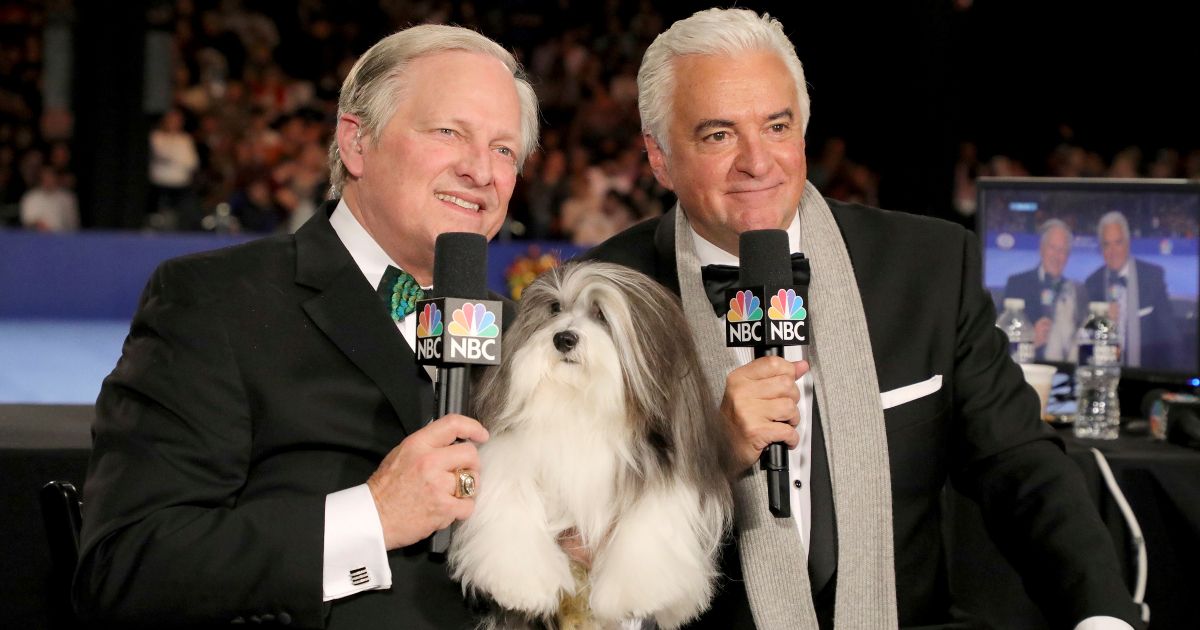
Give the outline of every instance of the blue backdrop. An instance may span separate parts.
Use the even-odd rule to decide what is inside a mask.
[[[198,234],[146,234],[96,231],[71,234],[46,234],[16,231],[0,231],[0,318],[99,319],[129,319],[134,312],[139,295],[154,268],[163,261],[177,256],[246,242],[256,237]],[[492,243],[489,248],[488,284],[491,289],[504,295],[509,295],[504,273],[514,259],[528,253],[531,245],[543,252],[558,252],[564,261],[581,249],[563,242]]]

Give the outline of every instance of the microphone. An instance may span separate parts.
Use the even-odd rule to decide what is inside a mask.
[[[439,235],[435,241],[432,299],[418,301],[417,364],[437,366],[437,417],[469,411],[470,389],[468,366],[474,364],[497,365],[500,361],[502,307],[500,302],[489,300],[486,287],[487,241],[481,234],[453,232]]]
[[[739,287],[727,290],[725,295],[731,305],[726,317],[726,346],[731,347],[753,347],[755,359],[766,356],[783,356],[783,346],[808,344],[807,315],[807,287],[794,287],[787,233],[780,229],[743,231],[739,241]],[[762,454],[760,464],[767,472],[769,507],[775,517],[787,517],[791,515],[788,489],[789,468],[787,446],[783,443],[772,443]],[[769,300],[769,307],[764,318],[763,300]]]
[[[416,344],[417,364],[436,366],[436,413],[439,418],[452,413],[467,414],[470,401],[470,366],[476,364],[495,365],[500,363],[502,316],[501,302],[486,299],[487,240],[477,233],[441,233],[435,241],[432,298],[417,302],[418,321]],[[434,533],[430,549],[433,554],[445,554],[450,541],[449,528]]]

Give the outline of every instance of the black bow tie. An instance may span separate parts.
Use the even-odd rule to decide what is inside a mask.
[[[1127,287],[1128,282],[1126,276],[1114,275],[1109,278],[1109,286],[1118,286]]]
[[[737,287],[740,273],[738,266],[712,264],[702,267],[702,277],[706,293],[714,309],[715,315],[722,316],[728,312],[729,304],[725,296],[726,290]],[[809,262],[802,253],[791,254],[792,278],[793,285],[800,286],[807,286],[810,281],[810,271]]]

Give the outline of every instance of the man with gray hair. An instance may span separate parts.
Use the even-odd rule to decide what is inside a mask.
[[[1032,269],[1008,277],[1003,294],[1003,298],[1018,298],[1024,300],[1024,311],[1030,322],[1034,323],[1035,359],[1050,361],[1076,361],[1076,334],[1087,315],[1088,296],[1083,284],[1065,277],[1064,273],[1071,251],[1074,236],[1066,223],[1057,219],[1049,219],[1040,226],[1039,265]]]
[[[441,232],[473,232],[492,238],[504,219],[521,165],[537,143],[537,99],[512,54],[479,33],[457,27],[422,25],[386,37],[361,56],[343,83],[331,158],[333,197],[297,233],[165,262],[148,283],[119,363],[104,383],[97,405],[94,449],[84,493],[80,564],[75,581],[75,600],[82,616],[117,626],[181,627],[258,623],[314,628],[447,628],[473,625],[460,588],[449,579],[443,561],[428,552],[430,534],[470,515],[474,506],[468,474],[483,488],[475,445],[488,439],[486,430],[472,418],[453,414],[434,420],[434,391],[427,371],[414,363],[415,302],[431,283],[435,240]]]
[[[736,537],[726,553],[728,578],[700,628],[884,628],[943,625],[953,621],[941,526],[941,496],[947,479],[980,504],[989,529],[1054,627],[1116,627],[1136,622],[1136,612],[1122,580],[1111,540],[1054,432],[1039,418],[1039,400],[1009,356],[981,277],[977,237],[951,223],[828,200],[807,182],[804,133],[810,110],[802,66],[779,21],[741,9],[711,9],[677,22],[648,47],[638,75],[639,101],[649,162],[659,182],[676,193],[679,204],[665,216],[634,226],[587,254],[647,272],[680,296],[709,382],[728,422],[736,459]],[[787,347],[785,356],[753,359],[747,349],[730,350],[723,343],[724,289],[736,281],[740,233],[756,229],[785,230],[792,249],[794,283],[808,285],[807,316],[811,345]],[[791,517],[777,518],[768,509],[765,472],[755,465],[766,445],[779,442],[789,445]]]
[[[1104,265],[1087,277],[1085,284],[1091,299],[1109,301],[1110,314],[1122,337],[1122,363],[1129,366],[1168,370],[1191,369],[1183,354],[1179,331],[1168,295],[1163,267],[1130,256],[1131,244],[1130,229],[1126,218],[1120,211],[1110,211],[1101,217],[1097,229]]]

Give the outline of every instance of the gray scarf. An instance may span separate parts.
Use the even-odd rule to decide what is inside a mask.
[[[826,202],[813,186],[807,183],[799,210],[801,241],[811,266],[809,325],[814,333],[806,354],[813,370],[815,393],[822,415],[836,517],[838,548],[835,623],[837,629],[897,628],[890,479],[883,411],[863,307],[846,247]],[[758,629],[817,629],[808,575],[807,556],[793,518],[778,519],[769,512],[764,471],[755,466],[735,483],[736,517],[746,589]],[[688,220],[677,204],[674,210],[676,261],[684,312],[705,313],[711,308],[706,297]],[[696,317],[688,319],[709,383],[719,402],[727,374],[738,365],[734,354],[723,345],[724,335],[716,319]]]

